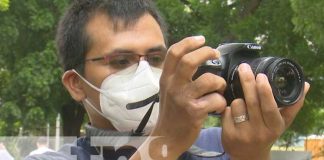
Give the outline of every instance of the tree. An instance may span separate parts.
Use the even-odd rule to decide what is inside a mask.
[[[317,108],[316,111],[318,113],[311,115],[315,115],[316,121],[315,129],[314,133],[324,134],[324,122],[323,124],[324,110],[323,111],[324,101],[323,99],[324,91],[322,88],[324,87],[324,63],[323,65],[324,57],[323,53],[324,51],[324,35],[322,30],[324,23],[324,12],[321,7],[324,7],[324,1],[317,1],[313,0],[305,2],[301,0],[290,0],[292,8],[295,14],[292,20],[295,25],[294,31],[300,35],[302,35],[305,40],[307,40],[309,48],[313,54],[312,57],[308,57],[308,66],[309,78],[312,82],[312,94],[309,102],[312,106]]]
[[[264,49],[262,53],[263,56],[284,56],[299,62],[302,66],[308,81],[312,84],[311,91],[308,96],[304,107],[287,133],[286,137],[295,137],[301,134],[305,135],[316,132],[323,132],[323,124],[324,114],[323,109],[324,103],[322,99],[324,95],[324,80],[323,76],[324,70],[323,60],[324,34],[321,30],[323,23],[324,16],[323,12],[324,2],[296,0],[285,1],[275,0],[269,1],[251,0],[156,0],[157,4],[169,25],[169,44],[173,44],[185,37],[193,35],[205,35],[208,45],[216,47],[219,43],[230,42],[256,42],[262,45]],[[47,122],[53,124],[57,113],[61,113],[64,125],[64,135],[78,135],[84,115],[84,110],[70,98],[61,85],[60,78],[62,71],[55,55],[56,51],[54,43],[55,30],[58,20],[69,1],[65,0],[33,0],[25,1],[11,0],[9,9],[0,13],[0,65],[0,113],[0,135],[16,135],[19,127],[24,127],[28,134],[37,134],[41,132],[41,128],[35,128],[35,122],[41,126]],[[208,124],[218,124],[215,119]]]
[[[4,11],[8,10],[9,6],[9,0],[0,0],[0,11]]]
[[[25,134],[30,135],[36,135],[45,134],[46,130],[46,123],[51,123],[54,127],[56,115],[61,112],[64,120],[63,123],[65,136],[74,136],[78,135],[84,114],[84,110],[77,104],[73,102],[60,83],[60,79],[62,72],[57,59],[54,40],[57,22],[68,2],[69,1],[51,0],[44,0],[40,1],[36,0],[26,1],[11,0],[11,7],[8,11],[0,13],[0,32],[1,68],[0,72],[1,88],[1,113],[0,133],[3,135],[17,135],[20,126],[24,128]]]

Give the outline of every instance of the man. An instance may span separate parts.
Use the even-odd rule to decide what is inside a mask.
[[[223,95],[226,85],[225,79],[212,74],[204,74],[193,82],[192,77],[199,65],[209,59],[216,59],[220,57],[220,53],[216,50],[204,45],[206,39],[202,36],[189,37],[169,47],[166,43],[166,30],[163,22],[153,3],[149,0],[79,0],[71,4],[60,24],[57,36],[58,48],[65,72],[62,78],[62,82],[75,101],[82,102],[88,114],[91,124],[86,126],[88,136],[78,139],[75,145],[66,153],[64,149],[57,153],[31,157],[26,159],[68,159],[67,154],[75,155],[80,159],[89,159],[94,155],[101,155],[106,159],[117,159],[121,158],[140,159],[200,159],[190,147],[194,144],[204,149],[222,153],[225,149],[226,154],[217,155],[218,159],[268,159],[271,146],[274,142],[291,123],[303,104],[304,97],[310,85],[306,84],[304,96],[294,105],[279,111],[273,96],[266,76],[261,74],[254,76],[248,64],[242,64],[239,68],[239,75],[246,100],[235,99],[228,108]],[[91,145],[91,137],[96,136],[114,136],[149,135],[143,143],[137,148],[127,147],[114,150],[111,146],[102,148]],[[210,112],[222,113],[222,130],[215,128],[201,130],[203,122]]]
[[[3,160],[14,160],[14,159],[10,153],[8,151],[3,143],[0,143],[0,159]]]
[[[32,151],[31,151],[29,155],[41,154],[47,152],[53,152],[55,151],[49,148],[48,147],[48,142],[46,138],[47,137],[39,137],[37,140],[36,144],[37,148],[38,149],[36,149]]]

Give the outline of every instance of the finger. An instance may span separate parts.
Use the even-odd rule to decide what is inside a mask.
[[[241,117],[239,116],[247,115],[248,117],[248,111],[247,113],[246,105],[243,99],[234,99],[236,100],[232,101],[231,106],[231,113],[234,120],[237,117]],[[249,120],[241,122],[238,123],[234,121],[236,120],[232,121],[234,122],[235,126],[242,126],[244,122],[246,124],[248,121]]]
[[[205,113],[207,114],[212,112],[221,113],[224,111],[227,105],[225,98],[220,94],[218,93],[210,93],[198,99],[196,99],[197,106],[203,108],[204,112]]]
[[[223,132],[228,133],[234,134],[231,132],[235,131],[235,127],[231,111],[232,108],[230,107],[226,107],[224,112],[222,114],[222,128]]]
[[[197,70],[198,66],[202,64],[204,62],[209,59],[216,59],[220,57],[220,53],[212,48],[207,46],[200,48],[189,53],[183,56],[179,62],[177,63],[179,63],[176,72],[177,70],[176,76],[180,78],[181,79],[192,80],[192,78],[194,74]]]
[[[198,98],[209,93],[213,92],[217,92],[223,94],[225,90],[226,86],[226,82],[222,77],[215,75],[211,73],[205,73],[188,85],[188,89],[186,91],[189,96],[193,98]]]
[[[260,98],[261,108],[261,113],[266,127],[277,132],[279,135],[284,129],[284,124],[276,102],[273,95],[271,87],[268,80],[267,76],[263,74],[258,74],[256,80],[258,93]]]
[[[291,124],[295,118],[297,114],[302,107],[304,103],[305,97],[308,92],[310,87],[309,83],[305,82],[305,85],[303,94],[301,98],[294,104],[290,106],[287,106],[281,109],[280,112],[285,122],[285,125],[287,129]]]
[[[205,41],[205,40],[204,36],[195,36],[193,37],[188,37],[179,42],[172,45],[168,50],[165,60],[165,64],[163,67],[163,71],[162,76],[165,75],[169,75],[174,72],[179,60],[186,54],[204,45]]]
[[[243,63],[238,67],[239,75],[240,80],[244,95],[244,98],[247,106],[247,110],[249,114],[250,118],[252,122],[259,122],[262,117],[261,116],[259,104],[258,94],[257,93],[255,77],[249,65],[245,63]]]

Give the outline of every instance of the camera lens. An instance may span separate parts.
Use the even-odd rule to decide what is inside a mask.
[[[274,79],[273,84],[275,89],[276,87],[281,96],[285,97],[289,96],[289,93],[293,93],[292,92],[294,88],[294,85],[296,85],[296,83],[294,79],[296,79],[296,76],[292,69],[286,66],[284,66],[280,68],[279,69],[274,75]],[[289,82],[291,83],[288,83]]]
[[[304,79],[301,67],[296,63],[291,60],[285,58],[269,57],[261,57],[245,63],[249,63],[255,75],[259,73],[263,73],[267,76],[272,89],[273,94],[276,101],[279,107],[284,106],[290,105],[296,103],[302,94],[304,86]],[[237,70],[238,66],[233,69],[233,70],[229,76],[228,80],[230,88],[232,94],[231,97],[236,98],[242,98],[244,97]]]
[[[274,59],[272,63],[262,72],[261,70],[261,72],[266,74],[269,80],[270,85],[271,85],[274,96],[279,106],[280,105],[290,105],[296,103],[302,94],[303,93],[304,85],[304,78],[300,66],[294,62],[288,59],[282,58],[271,58]]]

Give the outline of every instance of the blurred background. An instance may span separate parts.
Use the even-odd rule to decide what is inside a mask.
[[[185,37],[195,35],[205,35],[208,45],[215,47],[224,42],[254,42],[263,45],[262,56],[280,56],[292,59],[302,65],[307,80],[311,85],[311,89],[308,95],[303,108],[290,128],[274,146],[273,150],[306,150],[313,151],[313,159],[323,157],[324,153],[324,55],[324,1],[319,0],[179,0],[155,0],[160,10],[163,14],[169,26],[169,44],[173,44]],[[0,136],[39,136],[43,135],[54,136],[57,132],[56,128],[60,128],[59,133],[63,136],[78,136],[82,135],[83,124],[87,122],[87,118],[83,108],[72,100],[60,82],[62,71],[57,59],[54,40],[58,21],[64,10],[71,0],[0,0]],[[211,117],[206,120],[205,127],[219,125],[219,118]]]

